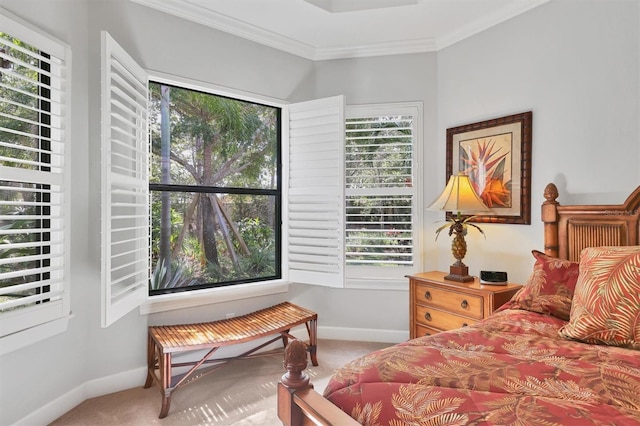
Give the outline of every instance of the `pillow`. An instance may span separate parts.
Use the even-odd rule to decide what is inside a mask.
[[[624,246],[622,247],[609,247],[587,248],[581,252],[580,263],[580,272],[576,286],[569,322],[559,330],[561,336],[589,343],[619,346],[640,350],[640,246]]]
[[[536,260],[532,272],[525,286],[516,293],[512,299],[513,307],[535,312],[554,316],[564,320],[569,319],[573,295],[579,272],[579,263],[548,256],[548,255],[534,249],[532,253]]]

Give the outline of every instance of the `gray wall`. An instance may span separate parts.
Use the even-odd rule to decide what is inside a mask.
[[[466,263],[474,270],[485,269],[507,270],[517,281],[525,281],[532,259],[528,251],[543,248],[540,208],[546,183],[555,182],[561,195],[559,202],[566,204],[592,203],[621,203],[640,182],[639,87],[639,5],[638,1],[570,0],[554,0],[542,6],[442,51],[438,55],[438,135],[445,135],[446,128],[529,110],[533,110],[532,177],[532,226],[489,225],[483,228],[487,235],[486,241],[476,234],[472,236]],[[439,158],[445,158],[444,142],[437,145]]]
[[[532,264],[530,249],[543,247],[539,208],[544,187],[549,180],[559,184],[562,202],[621,202],[640,181],[639,105],[640,83],[640,12],[636,0],[556,0],[436,53],[312,62],[119,0],[0,0],[0,5],[70,44],[73,50],[72,171],[72,253],[71,286],[73,317],[68,332],[0,357],[0,424],[11,424],[49,407],[40,417],[65,409],[64,403],[111,391],[106,378],[139,370],[144,366],[147,323],[222,317],[225,312],[244,313],[282,299],[278,295],[142,317],[135,311],[105,330],[100,327],[99,160],[100,131],[99,32],[106,29],[145,68],[285,100],[295,101],[344,93],[349,104],[408,101],[424,102],[424,198],[428,204],[445,184],[445,128],[533,109],[533,170],[532,225],[485,225],[486,241],[476,235],[469,234],[469,252],[465,260],[474,274],[482,268],[507,270],[514,281],[525,281]],[[359,329],[408,330],[407,291],[334,290],[293,284],[288,298],[318,311],[323,326]],[[452,261],[446,238],[434,243],[431,237],[442,215],[425,211],[425,269],[446,269]],[[132,383],[142,383],[144,377],[135,377]]]

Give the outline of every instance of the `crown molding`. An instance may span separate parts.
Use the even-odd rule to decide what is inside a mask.
[[[317,48],[314,55],[311,59],[317,61],[324,60],[367,57],[430,52],[436,51],[436,42],[432,39],[421,39],[419,40],[411,40],[395,42],[368,44],[328,48]]]
[[[240,37],[266,46],[314,61],[417,53],[434,52],[454,44],[507,20],[550,1],[551,0],[539,0],[525,3],[513,2],[510,7],[481,20],[470,23],[459,30],[448,33],[436,39],[430,38],[391,42],[329,47],[317,47],[292,39],[213,11],[193,3],[179,0],[129,0],[135,3],[148,7]]]
[[[191,3],[175,0],[130,0],[130,1],[194,22],[252,41],[308,59],[313,59],[316,49],[312,46],[277,34],[249,24]]]
[[[551,0],[537,0],[529,3],[514,2],[510,3],[508,8],[503,9],[481,20],[476,21],[462,27],[460,30],[451,32],[439,37],[436,43],[436,50],[440,50],[488,29],[550,1]]]

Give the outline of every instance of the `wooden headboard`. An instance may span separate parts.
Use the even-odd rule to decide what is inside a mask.
[[[557,187],[551,182],[545,189],[544,196],[546,200],[542,206],[542,220],[544,224],[544,242],[546,255],[578,261],[582,250],[587,247],[600,246],[615,246],[638,245],[640,240],[640,185],[621,205],[584,205],[562,206],[557,202],[558,192]]]

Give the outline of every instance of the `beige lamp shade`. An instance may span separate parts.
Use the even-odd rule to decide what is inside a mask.
[[[435,210],[457,212],[465,212],[469,213],[480,212],[489,210],[475,191],[467,175],[460,173],[450,177],[446,187],[442,193],[428,208],[428,210]]]

